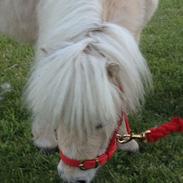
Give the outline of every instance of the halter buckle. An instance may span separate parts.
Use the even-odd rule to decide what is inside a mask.
[[[85,161],[81,161],[79,165],[80,170],[84,171],[88,170],[84,167]],[[98,156],[95,160],[96,165],[95,168],[98,168],[99,164],[99,161]]]
[[[98,168],[99,164],[99,160],[98,157],[94,160],[96,161],[96,165],[95,168]]]
[[[84,166],[84,162],[86,161],[81,161],[79,165],[80,170],[85,171],[86,171],[86,170]]]

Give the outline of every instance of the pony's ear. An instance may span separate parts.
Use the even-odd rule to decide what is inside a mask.
[[[120,67],[118,63],[115,63],[111,62],[113,63],[108,63],[107,66],[107,71],[109,79],[114,85],[119,86],[120,85],[120,81],[119,77]]]
[[[113,79],[118,79],[119,75],[120,68],[119,64],[115,63],[108,63],[107,66],[107,72],[109,77]]]

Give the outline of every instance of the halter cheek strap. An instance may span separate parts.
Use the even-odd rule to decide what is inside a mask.
[[[87,170],[96,168],[99,166],[104,166],[113,156],[117,150],[118,148],[118,135],[120,128],[122,125],[123,121],[125,122],[126,128],[129,135],[131,132],[131,131],[127,115],[124,113],[123,112],[118,123],[118,126],[114,132],[109,144],[109,145],[105,153],[99,156],[94,159],[81,161],[72,159],[68,157],[61,151],[60,154],[60,158],[65,164],[70,166],[73,167],[79,168],[82,170]]]

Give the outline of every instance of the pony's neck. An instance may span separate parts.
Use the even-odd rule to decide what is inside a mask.
[[[95,29],[99,25],[101,25],[102,19],[102,0],[94,0],[90,1],[86,0],[68,0],[57,0],[53,3],[52,1],[46,0],[41,0],[39,9],[41,9],[38,16],[39,26],[39,39],[38,41],[39,45],[46,45],[44,44],[50,45],[53,47],[55,43],[59,44],[63,44],[63,42],[69,42],[79,38],[86,35],[91,29]]]

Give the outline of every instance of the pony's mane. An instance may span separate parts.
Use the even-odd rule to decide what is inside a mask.
[[[140,106],[144,96],[144,88],[150,84],[151,79],[149,71],[145,61],[141,54],[135,41],[131,34],[125,29],[113,24],[103,22],[102,17],[102,5],[100,0],[94,0],[90,1],[82,0],[69,0],[61,0],[54,4],[50,1],[41,1],[39,9],[43,10],[38,13],[39,21],[39,33],[38,48],[46,50],[46,53],[37,53],[37,61],[33,69],[27,90],[27,100],[35,115],[44,117],[43,122],[51,123],[55,129],[60,124],[64,124],[72,132],[76,132],[83,133],[83,128],[87,134],[93,131],[97,125],[101,123],[105,125],[112,122],[116,122],[122,108],[126,111],[134,111]],[[118,86],[111,82],[108,75],[107,68],[112,62],[119,67],[118,78],[118,84],[123,86],[123,93],[119,90]],[[52,12],[51,16],[48,12]]]

